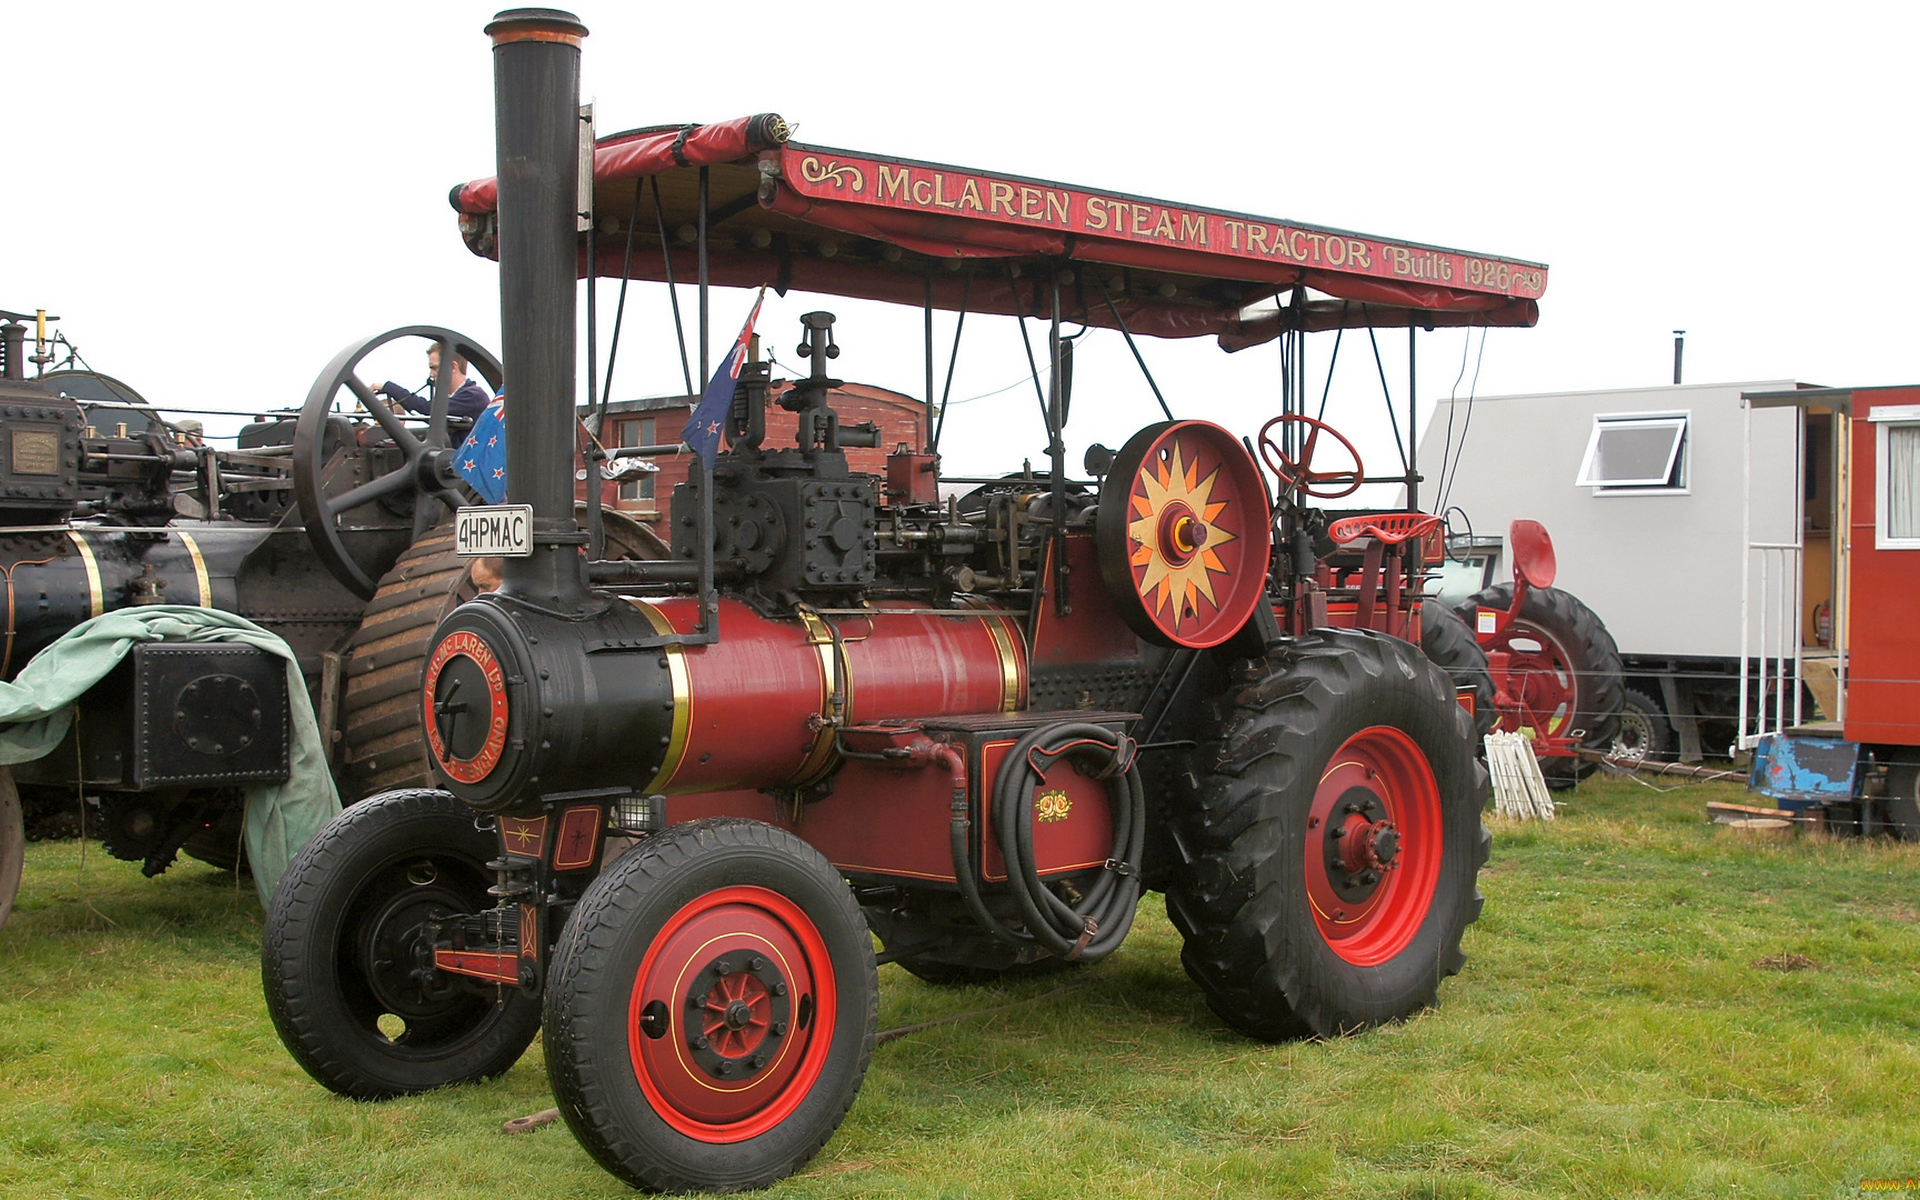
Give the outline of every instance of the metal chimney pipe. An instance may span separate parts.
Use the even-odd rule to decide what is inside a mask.
[[[574,14],[548,7],[502,10],[484,29],[494,44],[502,362],[504,367],[508,502],[533,506],[533,557],[504,560],[502,594],[544,607],[575,612],[588,601],[581,552],[586,537],[573,520],[577,239],[576,230],[580,45],[588,31]]]
[[[24,380],[24,344],[26,325],[10,319],[0,324],[0,377],[9,380]]]
[[[1674,336],[1673,384],[1678,387],[1682,382],[1682,365],[1685,330],[1674,330]]]

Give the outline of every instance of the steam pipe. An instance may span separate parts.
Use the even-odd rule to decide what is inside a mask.
[[[504,560],[502,594],[563,612],[578,612],[588,604],[579,551],[585,537],[573,520],[573,489],[577,239],[576,234],[580,44],[588,30],[573,14],[548,7],[503,10],[484,30],[494,42],[502,348],[505,382],[509,503],[532,505],[533,556]]]

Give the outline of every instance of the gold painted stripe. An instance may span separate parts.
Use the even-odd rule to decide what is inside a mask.
[[[834,757],[837,729],[832,720],[832,701],[836,681],[840,681],[845,708],[842,715],[851,715],[851,673],[844,670],[831,628],[823,617],[802,608],[797,615],[807,630],[808,642],[815,647],[821,670],[821,701],[819,713],[823,725],[813,747],[789,782],[797,785],[812,782],[823,774]]]
[[[1015,712],[1020,710],[1023,690],[1023,682],[1019,656],[1015,648],[1007,617],[983,614],[980,618],[994,644],[1000,664],[1002,677],[1002,691],[1001,712]],[[966,601],[973,607],[991,607],[983,598],[968,596]]]
[[[193,565],[199,596],[198,606],[204,608],[213,608],[209,575],[204,557],[191,533],[182,530],[176,531],[187,549]]]
[[[643,791],[650,793],[659,792],[672,782],[685,757],[692,720],[692,698],[689,667],[682,646],[669,645],[661,648],[667,659],[673,696],[674,712],[667,751],[661,766]],[[628,598],[660,635],[674,632],[666,617],[653,605],[637,599]]]
[[[104,611],[104,599],[102,583],[98,563],[92,550],[78,531],[69,530],[68,535],[77,548],[83,562],[88,582],[90,603],[90,616],[99,617]]]

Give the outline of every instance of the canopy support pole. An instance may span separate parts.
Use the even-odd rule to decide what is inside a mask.
[[[1065,462],[1064,427],[1068,416],[1066,386],[1063,376],[1063,346],[1061,334],[1059,270],[1054,269],[1051,279],[1050,331],[1050,402],[1048,406],[1049,450],[1051,461],[1051,485],[1052,557],[1054,581],[1054,604],[1057,617],[1067,617],[1072,611],[1068,590],[1070,567],[1066,561]]]
[[[710,297],[708,224],[709,220],[710,168],[702,165],[698,173],[698,311],[700,379],[703,388],[710,377]],[[689,394],[695,394],[689,386]]]
[[[1099,287],[1103,298],[1137,364],[1141,370],[1166,418],[1170,421],[1175,419],[1155,379],[1148,368],[1132,334],[1113,301],[1104,282],[1096,277],[1096,283]]]
[[[1417,410],[1417,327],[1410,322],[1408,327],[1409,341],[1408,375],[1409,379],[1407,479],[1408,511],[1419,511],[1418,487],[1416,414]]]
[[[929,452],[937,455],[940,439],[943,432],[965,320],[969,306],[973,268],[969,263],[963,285],[963,291],[946,378],[941,397],[937,424],[934,429]]]
[[[925,373],[924,406],[925,421],[921,445],[930,448],[934,441],[934,419],[933,401],[934,379],[934,320],[933,316],[934,268],[933,262],[930,258],[925,267],[923,316],[924,326],[924,369]]]
[[[683,371],[683,380],[686,394],[692,396],[694,392],[685,341],[682,317],[677,295],[677,285],[671,260],[670,243],[664,221],[664,213],[658,185],[658,175],[652,177],[653,189],[653,204],[655,211],[676,334],[676,342]]]
[[[620,337],[623,327],[625,300],[630,279],[634,237],[640,212],[640,204],[645,181],[636,181],[634,202],[627,228],[620,287],[616,307],[615,324],[610,340],[609,358],[601,396],[595,415],[594,431],[597,437],[603,430],[604,416],[609,403]]]
[[[601,414],[594,400],[599,389],[597,369],[597,247],[594,214],[588,213],[586,235],[589,272],[587,278],[587,393],[589,414],[593,421],[588,442],[576,456],[585,466],[588,545],[587,557],[590,562],[604,558],[604,538],[598,445]],[[586,138],[586,153],[591,156],[593,143],[590,128]]]

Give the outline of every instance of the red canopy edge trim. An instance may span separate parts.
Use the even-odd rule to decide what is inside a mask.
[[[1009,227],[1043,235],[1086,237],[1188,252],[1209,264],[1190,273],[1216,276],[1228,262],[1313,270],[1458,291],[1537,299],[1545,290],[1548,270],[1542,265],[1214,210],[932,164],[883,159],[818,147],[787,144],[774,153],[784,187],[814,201],[827,200],[868,209],[946,215],[971,227]]]
[[[654,127],[615,134],[596,143],[594,154],[594,179],[598,182],[644,177],[677,167],[695,167],[735,162],[785,142],[787,126],[777,114],[758,114],[710,124]],[[498,210],[498,177],[489,177],[455,187],[451,198],[456,211],[479,216]]]
[[[1097,286],[1080,277],[1062,288],[1062,320],[1094,327],[1118,330],[1121,321],[1135,335],[1169,338],[1216,336],[1223,348],[1232,351],[1267,342],[1294,325],[1312,332],[1344,327],[1463,326],[1530,326],[1538,321],[1538,304],[1529,300],[1502,301],[1478,311],[1430,312],[1413,308],[1327,300],[1311,301],[1300,314],[1267,315],[1243,321],[1238,309],[1186,302],[1114,296],[1121,320],[1117,322]],[[709,252],[709,277],[714,286],[742,288],[771,287],[782,293],[795,290],[915,306],[926,302],[927,276],[882,269],[854,258],[833,258],[714,246]],[[998,272],[975,271],[970,287],[962,270],[939,270],[931,278],[933,307],[958,312],[964,302],[969,313],[1051,318],[1052,282],[1036,275],[1012,279]],[[629,277],[663,283],[668,276],[659,247],[634,247]],[[602,246],[597,257],[601,274],[617,278],[625,258],[623,246]],[[675,278],[685,281],[692,254],[684,250],[675,257]]]

